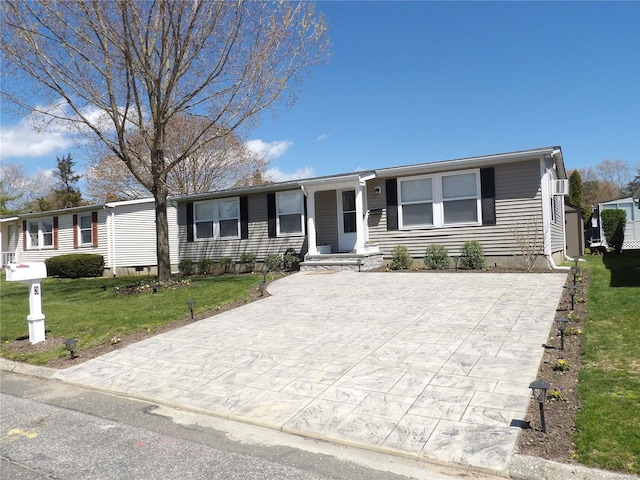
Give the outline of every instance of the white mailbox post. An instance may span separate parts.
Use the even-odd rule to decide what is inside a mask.
[[[29,330],[29,339],[32,344],[45,341],[45,317],[42,312],[41,303],[41,279],[47,278],[46,266],[44,262],[24,262],[18,263],[8,264],[6,268],[6,281],[16,281],[30,285],[29,298],[30,313],[27,317]]]

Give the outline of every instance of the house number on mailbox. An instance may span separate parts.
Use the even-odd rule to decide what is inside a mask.
[[[39,286],[34,286],[34,295],[39,295]]]

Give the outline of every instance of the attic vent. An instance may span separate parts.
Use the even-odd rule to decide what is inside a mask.
[[[552,194],[555,195],[565,196],[569,195],[569,182],[566,178],[562,180],[554,180],[552,184]]]

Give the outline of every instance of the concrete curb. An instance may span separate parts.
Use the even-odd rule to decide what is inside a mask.
[[[57,370],[51,368],[38,366],[12,361],[4,358],[0,358],[0,370],[43,378],[51,379]]]
[[[629,474],[622,474],[570,464],[564,464],[535,457],[515,454],[512,458],[509,471],[510,478],[514,480],[557,480],[561,479],[582,480],[637,480],[639,477]]]

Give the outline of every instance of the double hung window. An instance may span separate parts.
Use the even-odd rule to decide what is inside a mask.
[[[303,193],[300,191],[294,191],[290,192],[276,192],[277,232],[277,236],[297,235],[304,234],[304,214]]]
[[[91,214],[87,215],[83,215],[79,216],[78,221],[78,228],[79,232],[80,244],[84,246],[93,244],[92,225],[92,218]]]
[[[439,227],[459,225],[476,225],[480,223],[481,210],[479,170],[448,174],[444,174],[398,179],[399,220],[400,228],[409,229],[427,227]]]
[[[53,248],[54,244],[54,227],[53,218],[45,218],[43,219],[27,221],[27,248]]]
[[[239,224],[240,218],[239,197],[235,197],[228,199],[217,200],[194,203],[194,212],[195,238],[198,240],[213,239],[228,239],[239,238]]]

